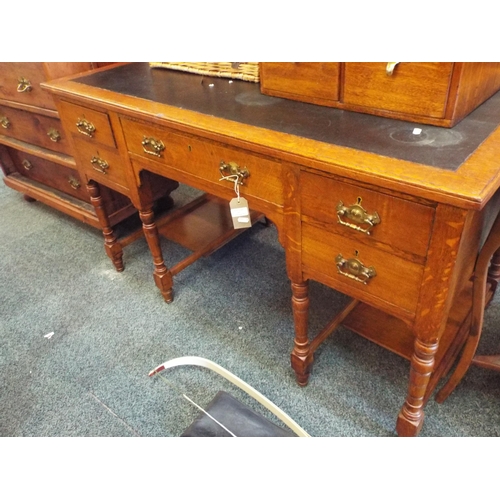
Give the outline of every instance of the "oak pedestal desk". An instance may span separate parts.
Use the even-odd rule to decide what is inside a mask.
[[[225,166],[241,177],[240,193],[253,209],[265,215],[275,225],[286,256],[287,273],[291,283],[295,338],[290,360],[299,384],[306,386],[316,347],[340,324],[410,360],[409,388],[395,425],[399,436],[416,436],[423,424],[425,403],[461,348],[470,318],[471,274],[477,252],[500,208],[500,197],[496,194],[500,180],[500,94],[496,94],[452,129],[426,126],[262,95],[258,83],[212,78],[151,67],[146,63],[122,64],[70,78],[59,79],[43,85],[54,95],[67,134],[81,117],[95,124],[95,148],[116,165],[114,172],[93,175],[96,182],[118,190],[124,187],[141,216],[145,235],[153,257],[155,282],[166,299],[171,299],[173,280],[161,254],[158,230],[152,210],[151,189],[140,172],[148,171],[184,183],[226,200],[234,198],[234,182],[220,181]],[[310,340],[308,333],[308,282],[311,278],[353,298],[348,307]],[[89,162],[88,143],[77,145],[77,162]]]

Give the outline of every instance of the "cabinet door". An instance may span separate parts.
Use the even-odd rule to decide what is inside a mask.
[[[314,62],[297,62],[281,63],[261,63],[260,71],[261,85],[261,91],[265,94],[302,101],[326,105],[330,102],[339,101],[339,70],[340,64],[335,62],[324,63]]]
[[[410,114],[440,118],[444,117],[454,63],[450,62],[428,63],[408,63],[400,62],[391,70],[387,63],[345,63],[343,82],[343,103],[375,109],[386,110]]]

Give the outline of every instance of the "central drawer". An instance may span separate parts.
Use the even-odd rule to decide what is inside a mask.
[[[51,150],[71,155],[71,149],[59,119],[4,106],[0,106],[0,134],[25,142],[32,144]]]
[[[192,185],[201,186],[195,179],[214,185],[215,193],[225,189],[229,197],[234,192],[235,182],[230,180],[221,180],[223,175],[231,176],[231,168],[248,174],[239,186],[240,194],[247,198],[254,198],[283,207],[282,167],[280,163],[263,156],[238,149],[222,145],[216,142],[175,132],[169,129],[145,124],[124,118],[122,118],[122,125],[127,145],[128,151],[142,158],[166,165],[170,168],[181,172],[183,178],[188,176]],[[227,165],[227,169],[221,172],[221,164]],[[157,169],[157,173],[162,174],[161,169]],[[173,176],[170,171],[168,177]]]

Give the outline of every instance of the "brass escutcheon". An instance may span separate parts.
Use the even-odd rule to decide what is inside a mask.
[[[151,137],[144,136],[142,141],[143,151],[147,154],[153,155],[154,156],[161,157],[162,153],[165,149],[164,143],[160,140],[155,139]]]
[[[107,174],[107,169],[109,169],[109,164],[104,160],[98,157],[94,156],[93,156],[90,162],[92,165],[94,170],[104,174]]]
[[[96,130],[95,125],[84,118],[78,118],[77,122],[76,123],[77,130],[81,133],[89,137],[93,137],[93,135]]]
[[[380,215],[376,211],[372,214],[368,214],[365,209],[361,205],[362,198],[358,196],[357,202],[350,206],[344,206],[343,202],[340,200],[336,208],[339,223],[353,229],[364,233],[370,235],[370,232],[374,225],[381,223]],[[345,217],[357,223],[353,224],[342,220],[341,216]],[[364,224],[368,225],[368,228],[363,228],[357,224]]]
[[[26,159],[22,161],[22,165],[24,169],[28,171],[32,169],[33,167],[33,166],[29,160]]]
[[[49,128],[47,135],[49,136],[50,140],[54,142],[58,142],[61,138],[59,131],[54,128]]]
[[[377,273],[376,272],[374,266],[367,267],[360,261],[356,258],[344,259],[341,253],[335,259],[337,267],[339,273],[349,278],[367,285],[369,279],[375,277]]]
[[[10,122],[6,116],[0,116],[0,125],[1,127],[6,129],[10,127]]]
[[[237,177],[237,182],[239,185],[243,185],[245,179],[249,177],[250,173],[246,167],[239,167],[238,163],[232,162],[227,163],[222,160],[221,159],[219,169],[223,177],[232,177],[226,180],[234,182]]]
[[[68,179],[68,181],[71,187],[76,190],[80,188],[81,184],[79,181],[79,180],[72,176],[71,175]]]
[[[17,92],[21,93],[24,92],[29,92],[33,89],[29,80],[23,77],[19,77],[18,80]]]

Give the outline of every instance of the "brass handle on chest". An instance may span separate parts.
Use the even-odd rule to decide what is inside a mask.
[[[221,159],[219,169],[224,178],[229,178],[225,180],[227,180],[235,182],[237,180],[238,185],[243,185],[245,179],[249,177],[250,173],[246,167],[239,167],[238,163],[232,162],[227,163],[222,160]]]
[[[77,122],[76,123],[77,130],[81,133],[89,137],[93,137],[93,135],[96,130],[95,125],[84,118],[78,118]]]
[[[59,131],[54,128],[50,128],[47,133],[51,141],[56,142],[58,142],[61,138]]]
[[[107,169],[109,169],[109,164],[104,160],[98,157],[94,156],[93,156],[90,162],[92,165],[94,170],[104,174],[107,174]]]
[[[350,228],[364,233],[370,235],[370,232],[374,225],[381,223],[380,215],[376,211],[372,214],[368,214],[365,209],[361,205],[361,197],[358,197],[357,203],[350,206],[344,206],[343,202],[340,200],[336,208],[339,223]],[[341,220],[341,216],[357,223],[355,224]],[[364,228],[356,224],[363,224],[368,225],[368,228]]]
[[[72,176],[71,175],[68,179],[68,182],[72,188],[76,190],[80,188],[81,184],[79,181],[79,180]]]
[[[153,155],[154,156],[161,157],[162,152],[165,150],[165,146],[161,140],[157,140],[151,137],[145,137],[142,141],[143,151],[147,154]]]
[[[386,73],[388,76],[392,76],[395,68],[399,63],[400,62],[388,62],[386,66]]]
[[[341,253],[335,259],[337,267],[339,273],[349,278],[367,285],[369,279],[376,276],[376,272],[374,266],[367,267],[360,261],[356,258],[344,259]]]
[[[33,89],[32,88],[30,81],[26,78],[20,77],[18,80],[17,92],[21,93],[25,92],[29,92]]]
[[[10,122],[6,116],[0,116],[0,125],[3,126],[1,127],[6,129],[10,127]]]
[[[22,165],[24,169],[28,171],[32,169],[33,167],[33,166],[30,161],[25,159],[25,160],[22,161]]]

